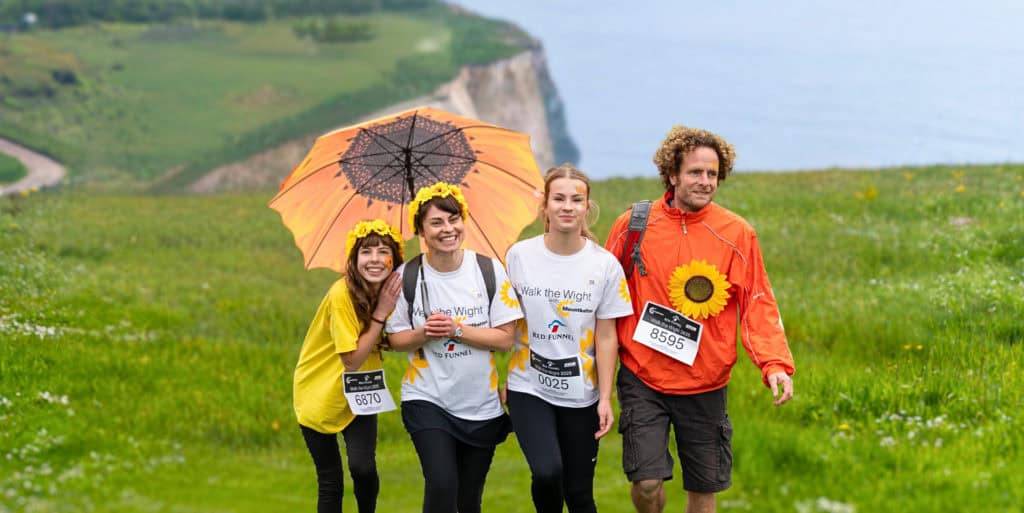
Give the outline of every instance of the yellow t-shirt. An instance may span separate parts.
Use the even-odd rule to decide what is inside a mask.
[[[298,423],[322,433],[328,434],[340,432],[353,420],[354,416],[343,393],[342,378],[344,367],[339,354],[356,350],[361,325],[357,317],[344,279],[339,279],[332,286],[322,301],[305,337],[294,375],[293,390],[293,401]],[[363,371],[380,369],[382,365],[379,348],[374,348],[359,369]]]

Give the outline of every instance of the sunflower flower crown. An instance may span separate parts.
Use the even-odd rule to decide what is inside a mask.
[[[348,232],[346,242],[346,255],[350,254],[358,239],[364,238],[371,233],[375,233],[381,236],[389,237],[395,241],[399,248],[402,248],[402,242],[400,234],[397,229],[381,219],[376,219],[371,221],[360,221]]]
[[[410,226],[415,226],[415,221],[419,208],[428,201],[436,197],[445,197],[450,196],[457,200],[461,207],[463,221],[468,217],[468,207],[459,187],[443,182],[439,182],[431,186],[420,188],[415,197],[409,206],[409,222]]]

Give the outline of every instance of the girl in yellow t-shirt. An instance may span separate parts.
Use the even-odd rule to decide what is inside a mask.
[[[375,458],[377,423],[376,415],[355,415],[343,392],[343,374],[347,371],[368,371],[381,369],[380,345],[383,340],[383,324],[393,309],[401,290],[400,276],[392,271],[403,261],[401,240],[398,230],[381,220],[359,222],[347,235],[346,274],[334,283],[322,301],[305,337],[294,375],[294,407],[300,428],[315,465],[318,482],[318,512],[341,512],[343,490],[343,468],[337,440],[338,431],[343,435],[359,513],[374,512],[379,489]]]

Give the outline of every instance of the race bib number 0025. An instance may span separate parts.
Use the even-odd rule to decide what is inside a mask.
[[[670,308],[648,301],[645,305],[633,335],[633,340],[685,364],[692,365],[694,361],[698,350],[703,329],[703,325]]]
[[[343,376],[343,382],[344,394],[353,413],[357,415],[369,415],[394,410],[396,406],[386,384],[383,369],[371,371],[357,372],[346,372]]]
[[[561,359],[548,359],[530,350],[530,363],[533,377],[534,389],[548,396],[566,399],[582,399],[584,394],[584,386],[578,357],[572,357]]]

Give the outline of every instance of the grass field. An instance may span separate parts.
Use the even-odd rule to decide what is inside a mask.
[[[329,271],[303,272],[300,255],[264,196],[175,197],[93,196],[68,191],[2,199],[0,212],[0,511],[288,512],[314,509],[316,478],[291,411],[291,375],[306,325],[334,277]],[[1024,495],[1021,410],[1024,379],[1024,165],[736,175],[721,185],[719,202],[743,215],[757,228],[797,365],[795,399],[779,409],[742,352],[730,388],[730,413],[735,426],[734,487],[719,496],[721,511],[869,512],[1021,511]],[[418,511],[422,482],[415,454],[396,413],[381,416],[379,463],[382,481],[379,511]],[[529,511],[529,472],[513,438],[499,447],[485,492],[485,512]],[[596,483],[598,507],[605,512],[629,512],[628,485],[619,470],[621,439],[614,433],[603,440]],[[616,179],[595,183],[595,198],[603,212],[596,231],[603,237],[614,217],[632,201],[661,194],[656,180]],[[403,356],[389,353],[386,364],[394,391],[403,368]],[[678,475],[668,486],[671,511],[683,509]],[[346,508],[355,511],[349,487]]]
[[[21,179],[27,175],[27,170],[19,160],[4,154],[0,154],[0,184],[8,184],[13,183]]]
[[[369,41],[321,44],[294,34],[295,18],[252,24],[217,21],[184,21],[168,24],[98,24],[62,30],[2,35],[0,57],[0,134],[47,153],[66,163],[75,179],[116,191],[169,174],[184,173],[169,185],[195,179],[218,165],[233,162],[286,141],[321,132],[384,107],[428,92],[455,75],[463,63],[508,56],[512,45],[483,38],[482,50],[469,55],[462,47],[461,35],[492,26],[495,22],[439,10],[360,16],[375,35]]]

